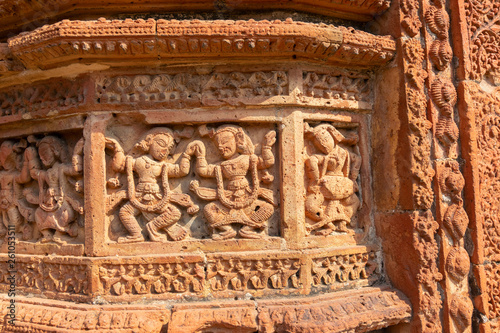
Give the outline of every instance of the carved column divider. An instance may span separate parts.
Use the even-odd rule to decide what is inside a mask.
[[[452,17],[453,50],[459,61],[456,67],[456,78],[458,82],[458,111],[460,119],[460,135],[462,155],[464,162],[465,192],[465,208],[470,219],[470,235],[466,234],[468,250],[471,255],[472,273],[469,279],[471,283],[471,294],[474,302],[475,314],[472,325],[476,331],[483,333],[498,332],[499,328],[500,308],[498,299],[500,278],[500,244],[498,240],[500,235],[499,207],[500,201],[500,167],[497,162],[499,157],[500,105],[500,76],[499,72],[500,34],[495,27],[499,23],[500,3],[494,0],[476,1],[470,0],[462,1],[452,0],[450,4]]]
[[[459,131],[456,122],[455,106],[457,101],[457,93],[453,83],[454,75],[451,64],[453,53],[450,42],[450,20],[445,0],[423,0],[422,5],[425,21],[423,35],[425,42],[427,79],[426,86],[429,97],[428,106],[428,115],[433,124],[432,130],[433,134],[433,157],[436,174],[435,182],[436,200],[436,215],[440,228],[438,232],[440,241],[439,260],[439,267],[442,275],[441,286],[443,290],[443,332],[472,332],[471,322],[473,306],[469,296],[469,287],[467,278],[470,264],[469,256],[464,247],[464,237],[467,230],[469,220],[464,208],[462,193],[464,186],[464,181],[458,160],[458,143]]]
[[[390,14],[397,18],[400,23],[397,27],[387,27],[396,38],[399,50],[397,60],[399,85],[392,86],[399,94],[397,117],[391,131],[397,131],[399,135],[393,158],[397,174],[393,185],[397,192],[391,189],[387,198],[380,199],[377,209],[382,210],[378,219],[379,233],[383,239],[387,265],[387,272],[394,285],[410,295],[413,307],[413,318],[411,324],[411,332],[435,333],[442,331],[441,313],[442,307],[442,298],[438,283],[443,278],[438,268],[439,247],[436,240],[439,227],[432,212],[435,198],[433,189],[434,171],[431,158],[433,122],[429,121],[427,110],[428,69],[423,28],[424,14],[421,0],[401,0],[393,2]],[[381,104],[381,108],[391,108],[395,101],[387,100],[388,105]],[[391,70],[388,69],[386,76],[393,82]],[[400,198],[396,202],[393,197]]]

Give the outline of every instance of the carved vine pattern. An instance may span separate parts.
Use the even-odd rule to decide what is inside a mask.
[[[418,306],[414,311],[416,317],[413,323],[416,330],[426,333],[438,332],[442,330],[440,317],[440,313],[442,305],[441,296],[438,290],[438,282],[443,278],[437,267],[437,261],[439,250],[435,235],[439,227],[430,210],[434,202],[433,181],[435,173],[431,163],[431,136],[430,131],[433,125],[427,118],[427,104],[426,87],[428,76],[425,66],[426,56],[419,37],[423,23],[420,15],[422,2],[415,0],[403,0],[400,4],[401,26],[403,32],[408,38],[402,41],[403,66],[405,75],[405,87],[408,123],[411,174],[413,187],[412,194],[414,211],[410,214],[413,222],[413,246],[419,257],[419,272],[416,277],[418,293]]]
[[[496,85],[500,84],[500,31],[497,26],[500,21],[500,2],[493,0],[466,0],[464,4],[469,31],[470,45],[470,58],[472,67],[469,75],[472,80],[481,80],[486,76],[490,76],[492,80]]]

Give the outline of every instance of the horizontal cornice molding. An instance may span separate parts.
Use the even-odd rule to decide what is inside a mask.
[[[249,60],[263,58],[267,60],[276,59],[301,59],[352,66],[371,67],[384,64],[393,58],[396,48],[394,40],[388,36],[378,36],[350,28],[321,24],[297,22],[291,20],[259,21],[252,20],[244,21],[221,20],[213,21],[188,20],[184,21],[170,20],[139,19],[113,20],[100,19],[96,21],[74,21],[66,20],[21,34],[8,40],[8,46],[13,57],[19,60],[28,69],[47,69],[77,62],[87,63],[98,62],[128,66],[149,61],[162,64],[175,63],[188,63],[193,60],[213,61]]]

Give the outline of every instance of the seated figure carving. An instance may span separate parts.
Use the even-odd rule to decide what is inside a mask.
[[[357,179],[361,163],[361,157],[347,147],[357,144],[357,136],[347,138],[333,126],[329,124],[321,124],[313,128],[305,123],[305,136],[313,145],[320,154],[310,154],[305,161],[305,169],[307,180],[305,210],[306,216],[314,223],[307,223],[306,228],[309,233],[314,232],[319,235],[327,235],[334,231],[346,232],[353,216],[359,208],[360,201],[357,195],[358,190]]]
[[[271,182],[273,177],[265,171],[275,163],[272,147],[277,139],[275,131],[268,132],[264,138],[261,156],[255,155],[255,148],[250,138],[241,127],[233,125],[223,125],[215,129],[208,129],[204,126],[200,127],[200,134],[212,138],[223,160],[215,164],[208,164],[206,158],[206,149],[202,141],[193,141],[196,146],[194,153],[197,157],[196,170],[201,177],[211,177],[216,179],[217,189],[200,187],[198,181],[191,181],[191,188],[201,199],[213,201],[204,207],[204,216],[209,226],[213,231],[212,239],[219,240],[234,238],[238,234],[243,238],[259,239],[263,237],[261,230],[265,228],[268,220],[273,215],[275,200],[272,191],[260,186],[261,181],[266,182]],[[234,230],[236,225],[242,226],[239,230]],[[265,173],[259,173],[260,169]],[[251,179],[250,183],[247,176]]]
[[[167,162],[167,158],[174,148],[175,144],[175,137],[178,133],[168,128],[161,127],[150,130],[135,146],[145,154],[136,158],[125,154],[123,149],[116,139],[106,138],[106,147],[114,152],[112,166],[114,171],[126,173],[127,177],[127,194],[128,202],[121,207],[119,213],[120,220],[129,233],[127,236],[118,238],[119,243],[141,242],[145,239],[137,218],[140,214],[148,221],[146,228],[150,241],[163,242],[168,240],[165,234],[161,233],[160,230],[165,230],[167,235],[174,241],[183,240],[187,235],[187,230],[177,223],[181,217],[181,212],[173,203],[186,207],[189,214],[194,214],[199,211],[199,207],[193,203],[189,195],[180,193],[175,193],[170,190],[169,178],[185,177],[190,172],[190,159],[193,152],[193,145],[189,145],[180,160],[179,164]],[[135,180],[138,176],[137,185]],[[111,180],[116,182],[116,178]]]

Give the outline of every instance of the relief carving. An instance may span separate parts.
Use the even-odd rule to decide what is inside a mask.
[[[0,149],[0,214],[1,218],[0,229],[0,237],[7,237],[9,225],[17,233],[22,233],[22,240],[29,240],[32,236],[32,226],[27,222],[33,222],[34,218],[33,213],[29,214],[30,210],[23,203],[22,185],[23,181],[21,174],[22,154],[23,146],[26,146],[26,141],[22,140],[18,142],[8,140],[1,142]]]
[[[403,19],[401,24],[407,34],[411,37],[413,37],[417,35],[419,31],[422,26],[422,22],[420,21],[419,14],[419,8],[420,8],[418,0],[403,0],[401,3],[401,10],[403,15]]]
[[[419,256],[419,272],[416,277],[418,283],[417,287],[419,292],[419,305],[417,311],[419,332],[432,333],[441,331],[440,311],[442,304],[441,295],[438,289],[437,282],[444,278],[437,268],[437,260],[439,252],[438,244],[435,239],[435,235],[440,225],[434,219],[430,210],[423,212],[414,212],[412,215],[414,225],[413,240],[413,245]]]
[[[235,125],[223,125],[215,129],[208,129],[205,125],[199,128],[201,136],[207,136],[211,138],[216,146],[223,161],[208,165],[206,158],[206,148],[202,141],[193,141],[194,153],[197,157],[196,170],[201,177],[216,179],[216,189],[201,187],[196,179],[191,182],[190,188],[199,197],[204,200],[213,201],[204,207],[204,217],[212,232],[212,239],[217,240],[230,239],[238,235],[243,238],[257,239],[265,236],[260,231],[267,227],[267,222],[274,212],[277,203],[272,190],[262,187],[260,183],[271,183],[275,178],[266,170],[275,164],[275,160],[272,148],[276,140],[276,135],[275,131],[270,131],[263,137],[261,156],[255,155],[255,145],[243,128]],[[238,230],[234,229],[237,226],[241,226]]]
[[[432,206],[434,199],[434,194],[432,188],[432,182],[435,172],[431,165],[430,157],[431,151],[431,141],[429,138],[429,131],[432,127],[432,123],[427,119],[425,87],[424,85],[427,78],[427,72],[421,67],[424,59],[424,51],[419,40],[414,39],[410,39],[403,45],[405,65],[406,87],[408,115],[409,129],[409,142],[411,154],[411,173],[413,177],[413,205],[415,209],[428,209]]]
[[[369,77],[365,76],[352,76],[339,73],[340,74],[320,74],[313,72],[304,72],[303,75],[304,95],[309,97],[331,99],[336,99],[356,101],[371,101],[370,94],[371,86]]]
[[[177,178],[186,176],[190,170],[190,161],[194,145],[189,146],[178,164],[168,162],[167,158],[175,147],[175,141],[183,137],[191,137],[192,132],[187,129],[181,133],[175,132],[168,128],[158,127],[148,132],[134,147],[142,152],[141,156],[135,158],[131,155],[125,155],[123,148],[117,140],[110,138],[106,138],[106,147],[113,152],[112,169],[118,173],[125,173],[127,177],[127,201],[120,209],[119,216],[122,223],[130,235],[118,238],[118,243],[140,242],[144,240],[141,227],[136,217],[141,215],[148,221],[145,227],[150,240],[157,242],[167,242],[167,236],[174,241],[183,240],[187,235],[187,230],[177,223],[181,217],[181,213],[174,203],[187,208],[187,212],[192,215],[199,211],[199,207],[193,203],[189,195],[185,194],[172,192],[169,183],[169,178]],[[120,186],[118,178],[110,178],[107,186],[114,187]],[[166,235],[159,231],[164,230]]]
[[[69,152],[69,148],[64,139],[50,135],[39,139],[33,136],[18,141],[6,140],[0,146],[0,190],[0,210],[3,222],[0,228],[0,235],[5,235],[7,226],[12,225],[16,232],[22,233],[22,240],[38,239],[38,233],[42,234],[41,243],[52,242],[63,244],[77,236],[84,223],[81,218],[84,212],[83,205],[83,139],[77,142],[71,156]],[[35,222],[35,229],[30,223]]]
[[[36,142],[36,148],[33,146],[27,147],[24,153],[25,158],[22,172],[23,180],[35,179],[38,183],[38,206],[35,211],[35,223],[42,236],[40,242],[54,242],[63,244],[67,242],[61,238],[64,234],[75,238],[78,234],[78,217],[84,214],[83,201],[81,196],[75,192],[82,191],[83,181],[75,181],[75,190],[70,189],[69,177],[81,177],[83,170],[83,148],[84,142],[82,138],[75,146],[72,157],[70,157],[66,141],[54,136],[45,136],[40,140],[34,139],[30,141]]]
[[[299,288],[299,272],[301,265],[299,260],[295,259],[285,259],[283,260],[260,260],[256,261],[246,260],[216,260],[215,263],[209,263],[207,267],[207,280],[210,286],[211,290],[216,291],[232,290],[243,291],[250,289],[260,290],[263,289],[272,289]]]
[[[232,98],[248,98],[264,96],[273,96],[288,95],[288,73],[283,71],[244,73],[242,72],[218,73],[206,75],[183,73],[172,75],[163,74],[155,75],[122,76],[99,78],[96,82],[96,97],[98,103],[118,103],[131,102],[135,103],[146,102],[160,103],[182,100],[200,104],[213,104],[213,101],[225,101]]]
[[[30,113],[58,108],[65,108],[76,107],[84,103],[83,84],[77,81],[59,80],[56,82],[49,82],[45,84],[15,87],[11,89],[0,92],[0,116],[21,115]]]
[[[312,286],[331,285],[364,279],[372,278],[377,269],[376,256],[375,252],[371,252],[367,253],[362,253],[341,255],[330,257],[313,259],[312,272]]]
[[[199,293],[203,290],[205,281],[205,272],[204,267],[198,263],[193,264],[183,263],[177,263],[175,264],[154,264],[144,265],[140,264],[120,265],[104,265],[99,267],[100,293],[104,295],[122,296],[123,295],[143,295],[171,293],[188,293],[192,292]]]
[[[452,248],[448,254],[445,265],[446,270],[451,277],[457,282],[462,281],[466,277],[469,272],[470,266],[470,261],[469,256],[467,252],[464,248],[456,246]]]
[[[347,232],[348,226],[353,227],[352,219],[360,206],[360,201],[358,196],[359,188],[357,181],[361,164],[361,158],[356,146],[358,139],[357,134],[345,136],[332,125],[328,124],[322,124],[312,127],[305,123],[305,136],[307,140],[307,149],[305,164],[305,172],[307,179],[305,208],[306,216],[310,221],[306,226],[308,233],[314,232],[319,235],[327,235],[334,231]]]
[[[496,1],[488,0],[481,1],[475,0],[465,0],[464,5],[466,14],[465,16],[469,30],[470,46],[470,52],[472,69],[468,74],[471,79],[479,81],[485,78],[495,85],[500,85],[500,33],[497,27],[500,8]]]
[[[80,295],[88,295],[89,291],[89,280],[88,269],[87,265],[47,262],[40,258],[36,257],[29,260],[22,259],[17,261],[15,266],[16,270],[16,287],[18,291],[22,291],[28,293],[36,293],[51,292],[63,294]],[[0,283],[0,287],[5,290],[10,289],[11,282],[8,278],[10,274],[5,274]],[[13,269],[8,269],[9,264],[2,261],[1,266],[6,272]]]
[[[465,181],[460,171],[458,161],[448,161],[443,165],[446,167],[440,175],[439,180],[442,193],[450,198],[451,201],[448,205],[443,218],[443,224],[446,229],[456,244],[460,244],[460,242],[464,236],[468,226],[469,220],[464,208],[463,207],[463,201],[461,193],[465,185]]]
[[[432,99],[439,111],[438,121],[436,125],[436,136],[440,143],[444,147],[447,158],[457,158],[456,150],[459,131],[454,119],[454,107],[457,101],[457,96],[455,88],[451,82],[443,82],[437,78],[432,84],[431,89],[431,93]]]
[[[442,71],[447,68],[453,56],[453,52],[449,40],[449,28],[450,22],[444,0],[433,0],[433,6],[430,6],[425,15],[426,22],[430,30],[436,35],[437,39],[433,41],[430,47],[430,52],[429,56],[434,66],[440,71]]]

